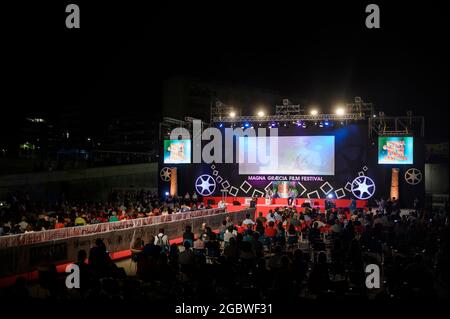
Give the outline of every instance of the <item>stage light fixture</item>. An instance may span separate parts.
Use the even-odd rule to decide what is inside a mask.
[[[332,197],[333,199],[333,195],[332,194],[328,194],[327,197],[331,199]]]
[[[320,128],[324,128],[322,127],[324,126],[322,121],[320,121],[319,126]]]
[[[223,123],[220,123],[219,126],[221,129],[223,127]]]
[[[275,127],[277,125],[275,123],[271,123],[271,127]]]
[[[325,121],[324,125],[327,126],[329,126],[330,123],[327,121]]]
[[[303,122],[302,127],[302,128],[306,128],[307,126],[306,122]]]
[[[169,196],[169,192],[166,191],[165,194],[165,196]]]
[[[258,111],[257,115],[259,116],[257,117],[261,117],[265,116],[265,112],[261,110],[259,111]]]
[[[340,106],[339,105],[336,109],[336,114],[339,115],[343,115],[345,114],[345,110],[344,107]]]
[[[229,115],[230,117],[234,118],[236,115],[237,114],[233,111],[231,111]]]
[[[245,124],[244,122],[244,127],[246,128],[250,127],[250,125],[247,121]]]
[[[312,109],[310,112],[310,114],[314,116],[318,115],[318,110],[316,109]]]

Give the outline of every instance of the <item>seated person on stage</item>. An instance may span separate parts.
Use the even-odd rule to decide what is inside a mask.
[[[288,198],[288,205],[291,206],[295,203],[296,194],[295,193],[292,189],[289,193]]]
[[[218,208],[225,208],[226,207],[226,203],[224,201],[220,200],[218,203]]]

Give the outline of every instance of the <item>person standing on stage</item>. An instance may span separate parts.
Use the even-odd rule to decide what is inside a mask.
[[[295,190],[291,189],[288,196],[288,206],[292,206],[295,201],[296,196],[294,191]]]
[[[273,190],[269,188],[266,193],[266,205],[271,205],[272,203],[273,194]]]
[[[352,200],[351,198],[351,202],[349,208],[350,212],[353,213],[357,208],[357,204],[355,199],[353,198]]]
[[[250,202],[250,208],[255,208],[257,203],[257,199],[255,196]]]

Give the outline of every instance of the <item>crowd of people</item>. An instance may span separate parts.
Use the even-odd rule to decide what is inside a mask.
[[[174,196],[159,197],[155,192],[143,191],[115,191],[111,193],[108,201],[102,202],[68,201],[63,198],[59,201],[54,203],[45,203],[31,200],[30,196],[17,194],[11,195],[9,199],[0,206],[0,236],[17,234],[86,225],[140,218],[205,209],[211,207],[200,201],[194,192],[192,196],[188,193],[182,197]]]
[[[204,222],[199,230],[186,227],[181,243],[171,243],[162,228],[148,243],[136,237],[131,245],[132,255],[130,265],[136,269],[135,275],[127,275],[125,270],[112,261],[103,242],[99,239],[89,252],[79,251],[77,264],[81,271],[81,289],[67,289],[62,278],[58,277],[54,265],[47,265],[40,270],[39,282],[32,285],[23,278],[19,278],[14,286],[4,291],[4,295],[26,298],[45,296],[62,299],[80,298],[97,300],[156,300],[170,298],[174,300],[245,300],[347,298],[353,299],[379,299],[440,298],[448,289],[448,212],[443,210],[435,211],[416,210],[401,214],[399,209],[386,211],[381,205],[377,210],[330,209],[322,212],[312,208],[306,208],[301,212],[293,207],[279,207],[265,215],[257,211],[256,216],[249,215],[235,225],[229,215],[215,231]],[[365,267],[369,264],[377,264],[381,269],[381,289],[367,290]]]

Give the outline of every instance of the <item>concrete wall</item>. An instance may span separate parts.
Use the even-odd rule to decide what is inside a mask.
[[[110,192],[114,188],[143,188],[157,190],[158,167],[157,163],[148,163],[144,164],[137,164],[63,171],[9,175],[0,176],[0,200],[5,198],[8,193],[18,191],[27,192],[31,195],[33,199],[50,200],[56,200],[63,192],[67,199],[105,200]]]

